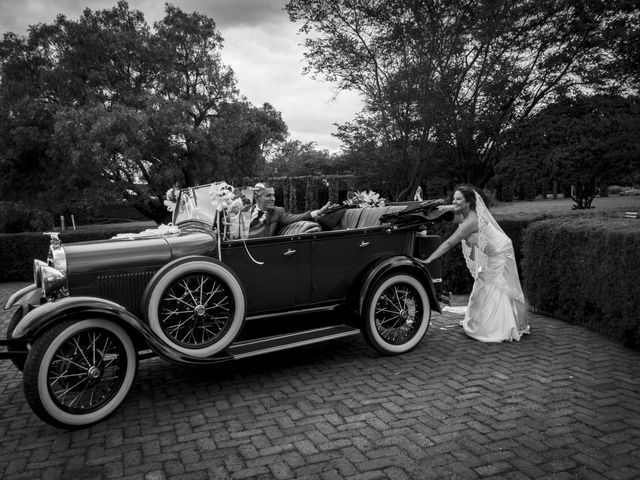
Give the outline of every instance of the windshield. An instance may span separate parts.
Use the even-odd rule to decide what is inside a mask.
[[[221,219],[222,223],[227,225],[234,220],[238,221],[238,214],[241,210],[244,213],[249,212],[253,198],[253,190],[249,187],[235,188],[223,182],[219,182],[212,184],[199,186],[182,189],[174,212],[173,223],[177,226],[187,221],[196,221],[204,224],[209,228],[213,228],[216,220],[216,207],[213,199],[217,198],[217,204],[223,208]],[[224,203],[220,199],[220,195],[224,195]]]
[[[182,189],[179,199],[175,208],[173,224],[178,225],[183,222],[188,221],[199,221],[205,224],[212,229],[215,218],[215,210],[208,192],[208,185]]]

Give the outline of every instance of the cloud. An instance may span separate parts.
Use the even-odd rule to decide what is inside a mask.
[[[288,18],[284,11],[285,1],[277,1],[273,0],[267,1],[245,0],[219,0],[214,2],[210,0],[200,0],[188,2],[190,1],[181,2],[181,8],[186,11],[197,11],[206,14],[214,19],[219,26],[226,28],[230,28],[242,26],[267,25],[271,23],[280,23],[282,18]]]
[[[288,21],[274,29],[267,27],[244,26],[228,29],[225,35],[225,45],[222,55],[223,61],[232,67],[236,75],[240,92],[256,105],[268,102],[281,112],[284,120],[289,126],[292,138],[306,142],[315,142],[320,148],[336,151],[339,147],[339,141],[330,134],[336,131],[335,123],[343,123],[352,119],[361,106],[360,96],[353,92],[338,92],[333,85],[302,75],[304,66],[302,40],[296,35],[297,27]],[[256,45],[262,46],[257,50]]]

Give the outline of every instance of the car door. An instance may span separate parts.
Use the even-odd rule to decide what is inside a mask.
[[[366,268],[381,259],[397,255],[406,254],[408,246],[408,236],[403,233],[388,233],[384,230],[379,228],[360,229],[325,232],[316,235],[312,250],[311,287],[311,302],[318,303],[344,300],[349,289]]]
[[[303,235],[298,236],[270,237],[224,242],[222,252],[222,261],[226,264],[239,276],[247,297],[247,309],[249,316],[275,310],[295,308],[309,302],[310,280],[310,237]]]

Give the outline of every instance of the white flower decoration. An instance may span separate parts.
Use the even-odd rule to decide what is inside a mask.
[[[351,198],[343,202],[344,204],[349,206],[362,208],[373,207],[385,207],[385,199],[381,198],[379,194],[371,190],[367,191],[355,192]]]
[[[211,198],[213,207],[219,212],[228,209],[235,198],[234,187],[223,181],[221,182],[217,182],[212,184],[209,190],[209,194]]]

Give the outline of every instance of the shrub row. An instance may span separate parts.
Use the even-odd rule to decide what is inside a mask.
[[[523,249],[525,253],[522,263],[525,295],[530,306],[536,311],[582,325],[606,335],[632,348],[640,348],[640,284],[637,280],[637,273],[640,269],[640,221],[617,218],[574,218],[562,217],[535,222],[525,231]]]
[[[42,231],[52,229],[54,224],[52,215],[46,211],[15,202],[0,201],[0,232],[9,233]]]

